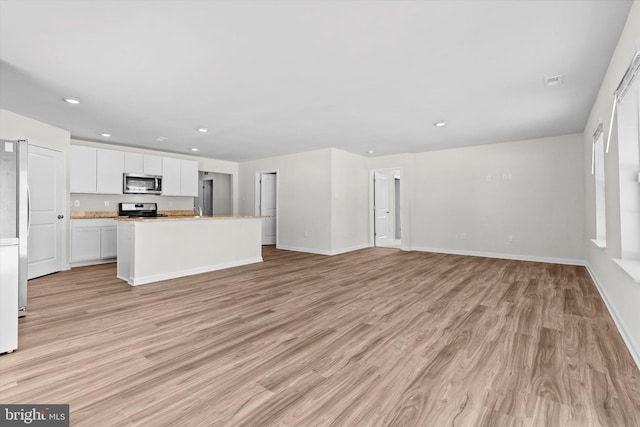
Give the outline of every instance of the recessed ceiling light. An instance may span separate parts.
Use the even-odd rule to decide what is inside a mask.
[[[196,152],[200,149],[197,148],[191,148],[191,151]]]
[[[206,128],[200,127],[202,128],[198,128],[197,130],[202,133],[204,133],[208,132],[208,129]]]
[[[563,82],[563,75],[558,75],[554,76],[551,76],[544,79],[544,85],[547,87],[560,86]]]
[[[161,136],[156,139],[156,140],[160,142],[164,141],[168,139],[168,137]]]
[[[111,134],[107,133],[101,133],[100,135],[104,137],[111,137]]]
[[[434,126],[439,127],[443,127],[447,125],[447,122],[445,121],[438,121],[434,123]]]
[[[373,150],[368,150],[368,152],[366,153],[370,154],[374,154],[375,151]]]
[[[63,98],[65,102],[72,104],[80,104],[80,100],[78,98],[66,97],[64,98]]]

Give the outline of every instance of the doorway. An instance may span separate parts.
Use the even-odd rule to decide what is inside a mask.
[[[199,171],[199,181],[198,198],[194,200],[194,204],[202,209],[203,215],[232,215],[232,176],[229,174],[205,171]]]
[[[401,210],[401,171],[398,169],[383,169],[372,172],[372,199],[371,222],[373,226],[373,245],[379,247],[400,248],[402,241]]]
[[[277,244],[277,208],[278,202],[277,179],[277,171],[272,172],[264,172],[256,173],[256,191],[255,195],[256,207],[256,215],[265,217],[263,221],[262,234],[262,245],[273,245]]]
[[[202,187],[201,185],[202,195],[201,204],[203,215],[212,216],[214,211],[214,198],[213,179],[207,179],[202,181]]]

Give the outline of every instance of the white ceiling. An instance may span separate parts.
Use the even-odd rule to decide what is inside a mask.
[[[197,147],[201,156],[238,161],[331,147],[362,154],[375,149],[375,155],[424,151],[582,132],[631,5],[631,0],[551,0],[311,1],[116,1],[0,0],[0,107],[70,130],[73,138],[192,154],[190,148]],[[545,89],[542,78],[563,74],[564,85]],[[62,102],[63,96],[77,96],[83,102],[76,106]],[[432,124],[445,119],[449,125],[439,129]],[[209,133],[198,133],[197,127],[208,127]],[[99,136],[102,131],[112,134],[111,139]]]

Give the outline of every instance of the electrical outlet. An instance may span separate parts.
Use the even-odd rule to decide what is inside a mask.
[[[513,242],[513,235],[508,235],[507,239],[509,242]]]
[[[309,232],[308,231],[304,231],[304,237],[308,237],[309,236]]]
[[[104,205],[105,207],[109,207],[109,201],[104,201]]]
[[[466,240],[467,237],[466,232],[465,234],[464,232],[460,234],[461,241],[462,240]]]
[[[74,200],[74,207],[79,207],[80,205],[80,201],[78,200]]]

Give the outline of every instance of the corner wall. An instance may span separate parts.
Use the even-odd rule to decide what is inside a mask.
[[[240,215],[255,215],[256,198],[255,179],[256,173],[277,172],[277,197],[278,201],[277,212],[278,219],[277,242],[278,248],[323,254],[332,254],[332,207],[331,202],[332,186],[332,149],[319,150],[240,163],[239,173],[240,183],[239,191],[240,197],[239,205]]]
[[[368,171],[366,158],[355,154],[332,148],[331,169],[331,203],[332,231],[331,253],[336,254],[359,249],[369,246],[369,226]]]

